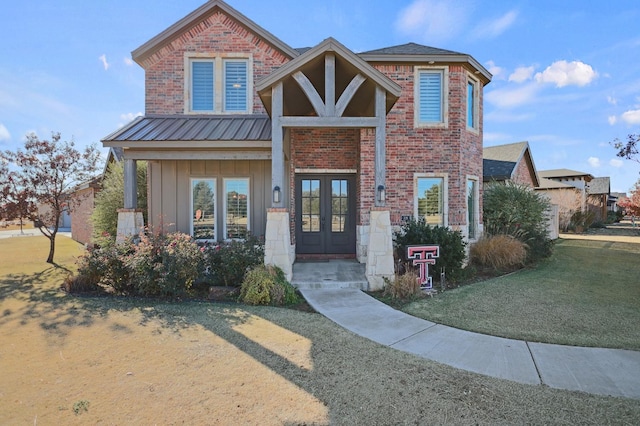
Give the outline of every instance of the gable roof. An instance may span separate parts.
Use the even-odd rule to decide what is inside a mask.
[[[385,75],[366,62],[357,55],[333,38],[329,37],[316,46],[308,50],[296,58],[288,62],[261,80],[257,82],[256,89],[264,104],[266,109],[270,112],[271,102],[269,101],[271,94],[270,87],[288,77],[327,52],[333,52],[356,68],[366,77],[382,88],[387,92],[387,112],[389,111],[401,94],[401,87]]]
[[[538,186],[535,190],[556,189],[570,189],[577,190],[577,188],[571,185],[545,178],[541,178]]]
[[[488,84],[491,80],[492,74],[470,55],[458,52],[422,45],[415,43],[408,43],[404,44],[372,50],[360,53],[359,56],[367,62],[414,62],[435,63],[458,63],[465,64],[472,68],[478,76],[482,78],[484,84]]]
[[[483,147],[483,174],[484,180],[505,180],[514,178],[517,166],[522,161],[529,161],[533,172],[532,178],[534,187],[538,186],[540,182],[540,178],[535,166],[528,141],[487,147]]]
[[[133,60],[140,64],[158,50],[167,44],[179,37],[189,28],[204,20],[218,11],[222,11],[236,20],[251,31],[255,33],[289,57],[292,58],[299,56],[299,52],[294,49],[266,30],[221,0],[209,0],[209,1],[139,47],[132,52],[132,56]]]

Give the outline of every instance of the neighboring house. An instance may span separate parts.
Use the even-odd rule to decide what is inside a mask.
[[[95,198],[97,194],[101,189],[102,176],[98,176],[77,186],[71,194],[73,208],[70,214],[71,218],[71,237],[76,241],[83,244],[90,243],[93,231],[93,227],[90,219],[95,205]]]
[[[534,188],[539,186],[539,179],[528,142],[527,141],[515,143],[495,146],[484,147],[483,152],[483,179],[484,183],[510,181],[519,184]]]
[[[618,212],[621,208],[617,205],[618,201],[622,199],[627,197],[627,194],[624,192],[612,192],[607,202],[608,210],[614,212]]]
[[[460,230],[467,239],[476,239],[482,232],[481,203],[482,181],[483,87],[490,82],[491,74],[470,55],[411,43],[356,54],[331,37],[312,48],[294,49],[222,1],[211,0],[131,53],[133,58],[146,72],[146,114],[103,139],[104,146],[122,149],[125,165],[125,208],[120,210],[119,233],[135,233],[141,218],[135,199],[135,161],[149,160],[148,218],[154,228],[188,233],[199,239],[218,241],[241,237],[249,233],[265,238],[265,262],[280,266],[290,279],[294,259],[305,257],[347,257],[365,263],[370,290],[382,288],[385,278],[393,276],[392,228],[410,217],[425,217],[430,223]]]
[[[597,220],[603,221],[607,218],[608,204],[610,193],[610,177],[595,177],[587,184],[587,208],[594,213]]]

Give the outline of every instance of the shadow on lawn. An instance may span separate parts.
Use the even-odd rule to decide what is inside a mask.
[[[59,288],[64,279],[71,271],[66,267],[55,264],[41,271],[30,274],[10,274],[3,276],[0,282],[0,299],[5,307],[0,315],[0,327],[7,327],[12,323],[19,327],[35,322],[52,337],[63,338],[67,333],[69,328],[77,326],[88,327],[94,324],[96,317],[106,314],[106,309],[102,309],[99,304],[94,303],[89,299],[71,297]]]

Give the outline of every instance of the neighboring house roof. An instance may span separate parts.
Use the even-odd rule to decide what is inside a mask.
[[[545,178],[541,178],[539,184],[537,188],[535,188],[536,190],[555,189],[571,189],[575,190],[578,189],[571,185]]]
[[[406,44],[388,47],[372,50],[360,53],[359,56],[367,62],[426,62],[424,63],[439,62],[458,63],[467,64],[476,71],[477,75],[482,76],[485,84],[491,82],[492,74],[470,55],[453,51],[412,43]]]
[[[485,181],[514,179],[517,167],[523,160],[529,162],[532,175],[533,187],[539,186],[539,179],[528,142],[527,141],[488,147],[483,147],[483,177]]]
[[[272,45],[290,58],[296,58],[300,53],[263,28],[221,0],[210,0],[194,11],[133,51],[132,56],[133,60],[140,64],[153,55],[157,51],[177,38],[181,37],[187,30],[220,10],[232,17],[244,26]]]
[[[587,193],[591,195],[595,195],[610,194],[610,177],[598,177],[591,180],[588,184],[587,189]]]
[[[560,178],[581,177],[585,177],[587,181],[593,179],[593,175],[586,173],[578,171],[567,169],[555,169],[551,170],[538,171],[539,176],[547,179]]]
[[[338,57],[342,59],[344,64],[349,68],[355,69],[387,92],[386,101],[386,111],[388,112],[393,106],[401,94],[401,87],[388,77],[363,60],[357,55],[333,38],[329,37],[319,44],[279,68],[269,75],[265,77],[256,84],[256,89],[266,109],[270,114],[271,104],[271,87],[277,83],[286,79],[296,72],[308,66],[312,66],[316,60],[327,52],[333,52]]]
[[[271,121],[267,115],[251,115],[154,115],[139,117],[124,127],[106,137],[102,141],[107,146],[119,147],[124,145],[117,143],[155,141],[271,141]]]

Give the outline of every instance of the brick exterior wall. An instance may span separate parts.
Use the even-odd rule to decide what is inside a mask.
[[[89,187],[73,193],[72,198],[73,209],[71,212],[71,234],[73,239],[78,242],[84,244],[90,243],[93,231],[93,227],[90,218],[94,208],[95,201],[95,197],[98,191],[92,187]]]
[[[145,73],[145,106],[146,114],[181,114],[185,112],[184,86],[185,72],[185,56],[186,52],[219,54],[224,53],[242,53],[251,54],[253,61],[253,83],[270,74],[288,60],[282,53],[231,18],[220,12],[216,12],[197,25],[191,28],[178,38],[152,55],[142,63]],[[254,92],[252,113],[262,113],[266,112],[258,96]]]
[[[533,168],[530,162],[523,158],[518,164],[515,171],[513,181],[516,183],[526,185],[532,188],[536,187],[534,180],[533,174],[534,174]]]

